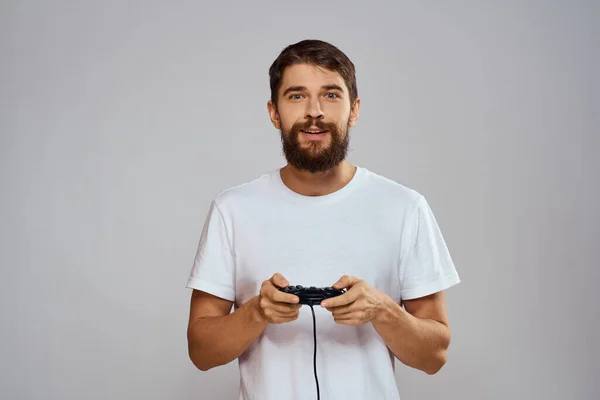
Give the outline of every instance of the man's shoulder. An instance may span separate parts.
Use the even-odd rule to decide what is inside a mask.
[[[250,200],[251,201],[257,200],[258,198],[267,194],[271,181],[272,175],[274,171],[270,171],[259,175],[256,177],[228,187],[216,194],[213,199],[218,205],[223,206],[236,204]]]
[[[379,173],[364,168],[368,178],[366,187],[369,193],[375,196],[390,200],[396,203],[403,203],[407,205],[416,204],[423,196],[419,191],[404,184],[399,181]]]

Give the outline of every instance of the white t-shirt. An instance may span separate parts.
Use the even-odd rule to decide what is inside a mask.
[[[213,200],[204,226],[187,287],[201,290],[234,302],[234,310],[259,293],[262,282],[278,271],[293,285],[324,287],[331,286],[343,275],[357,276],[398,302],[402,299],[413,299],[446,289],[460,282],[448,250],[430,207],[423,196],[415,191],[362,167],[358,167],[355,176],[345,187],[331,194],[322,196],[303,196],[290,189],[282,182],[279,168],[254,180],[223,191]],[[395,358],[371,324],[367,323],[357,327],[337,324],[327,309],[315,306],[317,338],[317,370],[321,399],[393,400],[399,398],[395,376]],[[313,321],[310,306],[302,306],[298,320],[282,324],[271,324],[238,360],[241,378],[239,400],[313,400],[317,398],[313,364]]]

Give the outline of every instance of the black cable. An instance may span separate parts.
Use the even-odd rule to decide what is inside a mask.
[[[313,362],[315,379],[316,383],[317,391],[317,399],[320,400],[320,393],[318,379],[317,375],[316,362],[317,347],[316,328],[316,322],[315,313],[312,305],[310,305],[311,311],[312,311],[313,321],[313,325],[314,347],[314,356]]]

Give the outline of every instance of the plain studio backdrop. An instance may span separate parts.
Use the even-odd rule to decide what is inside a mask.
[[[278,131],[270,125],[266,104],[269,97],[268,68],[283,47],[309,37],[326,40],[341,48],[355,63],[362,106],[358,123],[352,131],[350,161],[424,193],[432,206],[463,282],[448,291],[448,307],[453,336],[447,365],[434,377],[397,363],[397,377],[402,399],[600,399],[599,260],[599,231],[600,27],[600,3],[592,1],[283,2],[51,1],[12,0],[0,4],[0,205],[1,264],[0,398],[5,399],[237,399],[239,379],[237,361],[202,373],[188,359],[186,337],[190,290],[185,287],[209,203],[217,193],[284,164]],[[288,385],[281,383],[283,400]]]

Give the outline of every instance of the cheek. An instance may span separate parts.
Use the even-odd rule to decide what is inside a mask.
[[[293,120],[284,120],[282,124],[282,127],[285,132],[291,132],[296,122]]]
[[[295,110],[286,108],[286,111],[280,111],[279,115],[280,119],[280,123],[283,129],[287,131],[291,130],[294,124],[298,123],[302,123],[302,114],[294,111]]]
[[[329,107],[324,109],[325,118],[330,121],[337,123],[340,126],[345,126],[350,116],[350,112],[347,108],[336,105],[332,105]]]

